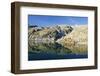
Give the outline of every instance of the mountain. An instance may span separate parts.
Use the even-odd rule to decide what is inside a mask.
[[[87,44],[88,38],[88,27],[86,25],[82,25],[80,26],[73,26],[73,31],[60,39],[59,39],[56,41],[62,43],[71,44],[72,42],[73,45],[78,44]]]
[[[28,30],[28,39],[30,43],[35,42],[33,41],[38,42],[54,42],[63,37],[64,35],[65,37],[67,33],[68,34],[74,29],[70,26],[55,26],[53,27],[49,27],[41,28],[37,28],[29,27]]]
[[[30,46],[34,45],[34,42],[41,42],[48,43],[46,42],[51,43],[56,42],[65,46],[66,47],[71,46],[69,47],[74,46],[83,45],[87,45],[88,37],[88,26],[86,25],[79,25],[75,26],[65,25],[56,25],[58,26],[48,27],[44,27],[40,28],[36,27],[29,27],[28,30],[28,38],[29,44]]]

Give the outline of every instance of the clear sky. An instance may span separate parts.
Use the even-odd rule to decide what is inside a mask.
[[[36,25],[40,27],[43,27],[56,25],[60,24],[58,25],[62,24],[75,25],[77,24],[80,25],[88,24],[88,17],[84,17],[70,16],[57,16],[43,15],[28,15],[28,24],[31,25]]]

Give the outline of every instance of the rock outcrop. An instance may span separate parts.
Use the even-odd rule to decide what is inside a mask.
[[[39,28],[29,27],[28,32],[28,37],[29,45],[32,46],[34,42],[41,42],[48,43],[46,42],[51,43],[56,42],[60,44],[61,44],[66,47],[70,46],[70,48],[74,46],[85,45],[87,45],[88,39],[88,26],[87,25],[73,26],[63,25],[59,25],[57,26],[51,27]]]
[[[79,44],[87,44],[88,38],[88,28],[85,24],[84,26],[82,25],[80,26],[73,26],[73,31],[60,39],[57,40],[57,42],[69,44],[74,44],[72,45]]]
[[[33,42],[54,42],[61,38],[65,36],[71,32],[72,32],[73,28],[70,26],[55,26],[55,27],[41,28],[37,28],[29,27],[28,32],[28,40],[30,45],[32,45]]]

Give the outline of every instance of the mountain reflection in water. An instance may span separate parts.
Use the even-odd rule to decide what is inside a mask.
[[[47,43],[37,42],[39,43],[34,42],[33,45],[28,47],[28,51],[29,49],[28,54],[28,59],[29,61],[34,60],[44,60],[59,59],[74,59],[79,58],[77,59],[82,58],[87,58],[88,57],[87,54],[87,50],[83,45],[78,47],[74,47],[68,48],[65,46],[55,42],[53,43]],[[81,47],[81,51],[80,49]]]

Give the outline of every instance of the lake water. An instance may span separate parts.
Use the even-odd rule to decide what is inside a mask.
[[[85,46],[82,45],[78,47],[68,47],[68,48],[60,44],[56,43],[34,43],[34,45],[29,47],[28,50],[29,50],[28,53],[28,59],[29,61],[36,60],[51,60],[55,59],[53,60],[58,59],[77,59],[84,58],[88,58],[88,56],[87,49],[83,47]]]

